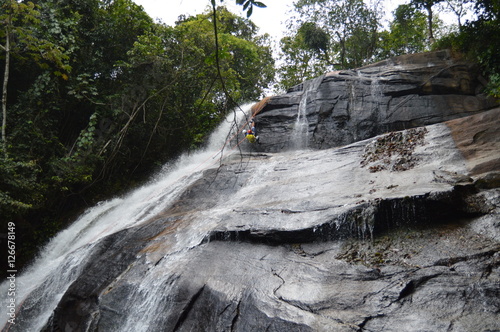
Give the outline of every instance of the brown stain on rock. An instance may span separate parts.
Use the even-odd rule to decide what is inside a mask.
[[[448,121],[446,123],[450,130],[453,139],[457,147],[467,161],[467,166],[471,176],[492,172],[500,171],[500,108],[496,108],[491,110],[467,117]]]

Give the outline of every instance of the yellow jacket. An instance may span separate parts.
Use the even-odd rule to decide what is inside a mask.
[[[247,134],[246,137],[249,142],[253,144],[254,142],[255,144],[256,138],[253,134],[252,134]]]

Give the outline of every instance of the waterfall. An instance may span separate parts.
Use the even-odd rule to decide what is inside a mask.
[[[323,80],[324,74],[318,77],[303,83],[303,90],[301,98],[299,103],[296,121],[295,121],[291,138],[292,140],[291,147],[296,150],[307,149],[309,140],[309,121],[307,116],[308,102],[308,98],[310,94],[316,91]]]
[[[380,80],[378,76],[378,75],[371,77],[371,85],[370,90],[372,102],[372,112],[378,112],[380,109],[380,107],[383,95],[382,89],[380,84]]]
[[[370,98],[369,102],[371,103],[371,111],[376,112],[379,110],[383,95],[382,89],[380,83],[380,78],[378,73],[365,73],[360,70],[357,70],[356,73],[358,77],[362,78],[365,82],[369,82],[370,86],[370,94],[369,98]]]
[[[21,331],[40,331],[49,319],[58,302],[68,288],[81,273],[81,268],[89,258],[91,252],[100,239],[120,231],[140,224],[170,206],[175,199],[188,186],[201,177],[202,171],[218,163],[222,154],[235,153],[227,142],[238,133],[238,124],[242,122],[251,105],[244,105],[244,112],[231,113],[211,135],[206,148],[198,152],[184,155],[174,162],[169,164],[147,184],[123,197],[119,197],[100,203],[89,209],[67,228],[56,235],[40,252],[34,263],[16,277],[16,310],[29,308],[33,316],[16,322],[12,329]],[[9,304],[10,297],[7,298],[9,284],[6,280],[0,286],[0,298],[3,309]],[[2,314],[0,318],[0,329],[7,331],[9,315]]]
[[[297,117],[294,126],[292,137],[292,144],[293,148],[297,150],[306,149],[308,145],[309,135],[309,123],[307,117],[306,111],[307,107],[307,100],[310,90],[304,91],[299,104],[298,109]]]

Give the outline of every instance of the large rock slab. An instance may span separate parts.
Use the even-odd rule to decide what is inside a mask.
[[[249,154],[227,159],[219,168],[208,170],[185,191],[174,204],[144,224],[114,234],[95,244],[71,286],[65,291],[44,330],[83,331],[452,331],[499,331],[500,283],[500,190],[490,178],[497,170],[494,162],[500,150],[496,120],[500,117],[500,108],[462,120],[387,134],[340,148],[279,154]],[[19,312],[19,323],[11,327],[10,331],[26,331],[30,317],[34,317],[40,300],[35,291]],[[470,140],[466,145],[454,140],[462,131],[483,139]],[[484,163],[484,154],[494,156]],[[481,172],[473,171],[481,163]]]
[[[292,88],[285,94],[271,97],[256,117],[258,132],[261,144],[252,148],[258,151],[277,152],[296,148],[298,143],[296,132],[301,125],[300,110],[307,116],[307,129],[302,132],[299,147],[322,149],[341,146],[391,131],[400,130],[442,122],[487,110],[496,105],[495,101],[486,97],[482,92],[486,82],[475,65],[453,57],[449,51],[439,51],[397,57],[354,70],[331,72]]]

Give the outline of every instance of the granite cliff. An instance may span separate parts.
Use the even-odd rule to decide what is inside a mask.
[[[192,170],[161,177],[128,196],[92,208],[49,245],[36,264],[19,279],[25,289],[19,301],[15,325],[2,325],[4,331],[391,331],[500,331],[500,194],[500,108],[480,93],[482,80],[474,66],[452,59],[446,51],[397,58],[354,71],[327,74],[253,107],[261,145],[241,145],[243,152],[225,154],[212,166],[195,163]],[[215,149],[199,160],[211,160],[220,153]]]
[[[288,93],[270,98],[264,106],[259,108],[257,118],[257,128],[263,144],[259,147],[259,151],[275,152],[296,148],[297,142],[289,138],[302,120],[304,125],[302,145],[313,149],[324,149],[348,144],[390,131],[400,130],[437,123],[473,114],[492,107],[496,104],[481,93],[486,83],[475,65],[452,57],[449,51],[440,51],[409,55],[393,58],[354,70],[331,72],[291,88]],[[299,119],[302,112],[305,120]]]

